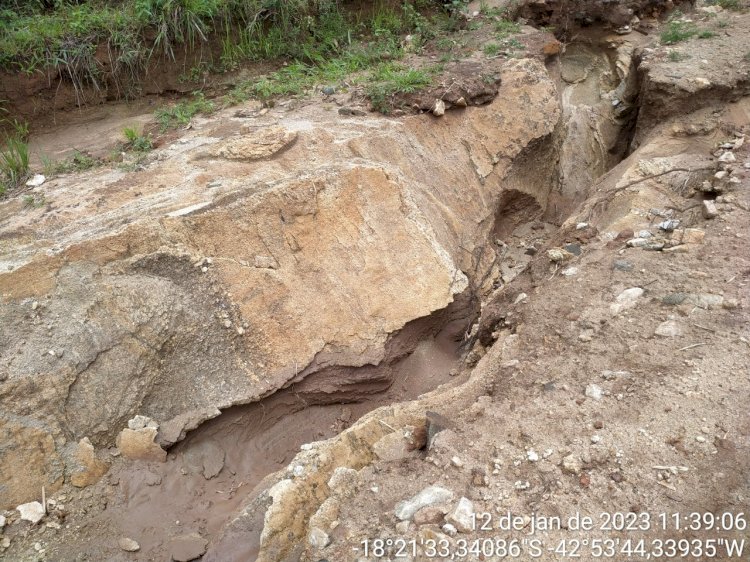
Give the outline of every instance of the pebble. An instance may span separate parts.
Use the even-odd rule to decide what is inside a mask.
[[[432,111],[433,115],[440,117],[444,115],[446,110],[446,106],[444,101],[436,98]]]
[[[590,384],[586,386],[585,393],[586,396],[598,401],[603,398],[603,392],[602,388],[595,384]]]
[[[699,436],[695,436],[697,437],[695,438],[697,442],[702,443],[706,442],[706,438],[700,435]]]
[[[313,527],[310,531],[308,537],[308,542],[312,547],[317,548],[324,548],[330,544],[330,538],[328,534],[321,529],[317,527]]]
[[[0,529],[1,531],[4,527],[6,523],[6,519],[4,516],[0,515]]]
[[[451,464],[456,467],[459,468],[463,467],[464,465],[463,461],[459,458],[459,457],[455,456],[451,458]]]
[[[733,152],[729,151],[725,152],[718,158],[719,162],[726,163],[732,163],[736,162],[736,158]]]
[[[11,543],[10,538],[6,537],[5,537],[0,540],[0,547],[4,549],[5,549],[9,548]]]
[[[613,265],[614,269],[621,271],[631,271],[635,268],[632,263],[626,260],[620,259],[614,261]]]
[[[527,453],[527,459],[531,462],[537,462],[540,458],[538,454],[532,449],[530,449]]]
[[[547,251],[547,255],[551,262],[559,263],[570,259],[575,256],[568,251],[564,249],[560,248],[554,248]]]
[[[592,435],[590,439],[591,443],[596,444],[600,442],[601,442],[601,436],[597,435]]]
[[[131,538],[123,537],[118,540],[118,545],[123,551],[130,552],[137,552],[140,548],[140,544]]]
[[[35,174],[32,178],[27,181],[25,185],[28,187],[38,187],[45,183],[46,179],[45,175],[39,174]]]
[[[449,523],[447,523],[442,526],[442,531],[446,534],[450,536],[455,536],[458,532],[457,528],[453,525]]]
[[[655,329],[655,334],[662,337],[676,337],[682,334],[682,330],[677,322],[673,320],[668,320],[662,323]]]

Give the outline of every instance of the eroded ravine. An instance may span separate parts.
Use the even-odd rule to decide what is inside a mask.
[[[422,118],[370,126],[376,134],[366,139],[351,126],[328,137],[351,152],[345,163],[301,171],[299,157],[316,145],[319,159],[329,155],[310,132],[313,115],[282,117],[276,122],[301,137],[265,169],[252,170],[256,180],[267,181],[285,165],[308,177],[287,189],[270,183],[250,194],[216,193],[214,203],[204,205],[195,192],[151,193],[167,216],[145,227],[138,223],[99,246],[89,244],[66,251],[60,261],[21,263],[15,276],[22,281],[41,270],[58,285],[56,298],[69,298],[71,290],[87,309],[111,315],[106,297],[97,296],[115,288],[120,306],[123,298],[139,299],[145,282],[155,296],[170,294],[171,310],[157,309],[144,323],[128,310],[118,311],[139,326],[128,333],[133,345],[145,345],[144,363],[133,366],[133,379],[146,381],[137,402],[107,414],[114,424],[82,418],[86,405],[100,401],[80,372],[71,384],[67,402],[73,424],[54,434],[56,440],[90,435],[97,447],[105,447],[134,409],[168,423],[182,420],[176,404],[163,405],[173,391],[199,371],[192,392],[200,398],[182,409],[199,413],[160,441],[166,446],[189,436],[171,449],[165,464],[118,463],[106,479],[119,487],[102,514],[92,517],[87,525],[138,538],[144,555],[161,556],[166,536],[195,531],[215,542],[208,556],[220,561],[252,556],[263,528],[262,512],[247,507],[269,503],[263,479],[286,465],[303,444],[331,437],[374,408],[408,401],[451,381],[450,372],[465,363],[460,344],[474,339],[471,330],[482,300],[515,277],[530,259],[529,246],[543,246],[574,205],[587,197],[585,186],[616,163],[625,151],[618,144],[629,123],[612,118],[610,100],[596,97],[628,78],[611,73],[607,56],[595,49],[574,52],[575,58],[561,63],[584,68],[583,76],[554,84],[542,63],[530,60],[512,61],[502,74],[508,98],[446,118],[439,130]],[[319,322],[309,320],[318,303],[306,302],[309,290],[277,307],[278,293],[258,299],[259,283],[275,281],[302,261],[307,267],[315,260],[337,260],[329,288],[339,297],[357,285],[356,276],[346,276],[347,259],[361,260],[367,283],[392,283],[393,276],[407,274],[408,282],[393,283],[379,298],[388,299],[396,291],[397,303],[421,302],[404,314],[405,324],[387,319],[392,303],[369,302],[366,309],[387,318],[373,334],[364,320],[354,329],[345,319],[321,343],[310,337],[304,343],[315,360],[296,364],[295,337],[338,321],[336,304],[320,303],[335,311]],[[212,380],[202,353],[214,354],[230,382],[247,367],[240,335],[262,333],[264,314],[285,320],[272,327],[283,354],[277,357],[254,338],[249,345],[251,352],[266,355],[283,376],[267,385],[224,392],[224,380]],[[221,173],[234,188],[249,168],[234,164],[204,162],[207,137],[198,135],[186,144],[195,151],[151,181],[155,183],[174,178],[185,162],[199,162],[191,178]],[[272,215],[279,206],[286,234],[275,240],[274,225],[259,221],[253,232],[240,225],[256,252],[255,270],[245,255],[231,247],[247,240],[233,231],[237,216]],[[398,242],[418,241],[405,249],[414,259],[387,256],[373,274],[372,263],[382,256],[360,256],[361,249],[375,240],[375,252],[398,252],[383,232],[399,233]],[[202,328],[200,316],[217,304],[222,311],[218,316],[221,328],[205,331],[196,355],[180,356],[179,352]],[[118,344],[105,341],[89,365],[106,373],[118,363]],[[37,298],[36,287],[6,279],[4,286],[25,305]],[[299,289],[324,270],[318,263],[304,275],[282,284],[285,294]],[[356,186],[378,184],[363,203],[336,175],[340,170]],[[181,375],[151,383],[166,354]],[[331,226],[342,213],[336,198],[357,207],[354,219],[347,217],[343,228]],[[90,234],[108,226],[94,217],[82,218]],[[231,540],[233,523],[244,520],[244,540]],[[384,208],[405,214],[405,223],[371,210]],[[315,250],[328,244],[341,249],[340,254],[315,255]],[[275,263],[256,259],[263,246]],[[249,372],[262,372],[264,362],[254,359]],[[164,250],[165,244],[180,248],[178,258]],[[260,305],[261,312],[246,325],[251,309]],[[313,230],[330,228],[333,235],[322,238]],[[415,180],[428,185],[401,190]],[[331,196],[326,181],[340,184]],[[466,137],[462,143],[453,142],[458,130]],[[129,203],[136,212],[143,208],[136,199]],[[394,138],[408,147],[393,150]],[[446,155],[456,155],[455,163],[445,164]],[[515,107],[519,96],[527,106]],[[111,285],[98,289],[102,279]],[[46,280],[39,291],[50,290]]]

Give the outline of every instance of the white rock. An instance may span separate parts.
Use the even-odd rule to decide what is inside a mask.
[[[615,302],[610,307],[610,311],[612,315],[616,315],[623,311],[635,306],[639,298],[643,295],[644,291],[641,287],[632,287],[623,291],[616,297]]]
[[[455,456],[451,458],[451,464],[456,467],[460,468],[463,467],[464,463],[463,462],[459,457]]]
[[[434,115],[439,117],[444,115],[446,110],[446,107],[444,101],[440,99],[436,99],[435,102],[432,112]]]
[[[539,459],[539,455],[532,449],[531,449],[527,451],[527,459],[531,462],[537,462]]]
[[[726,163],[732,163],[736,162],[736,158],[733,152],[727,151],[722,154],[719,158],[719,162]]]
[[[449,501],[453,498],[453,492],[444,488],[432,485],[427,487],[411,498],[403,501],[396,505],[394,513],[399,520],[410,520],[416,512],[425,507]]]
[[[4,527],[6,523],[6,519],[4,516],[0,515],[0,529],[1,531]]]
[[[591,443],[594,444],[599,443],[601,440],[601,436],[597,435],[593,435],[590,439]]]
[[[522,293],[519,294],[514,301],[514,304],[518,304],[524,301],[528,298],[528,295],[527,294],[522,292]]]
[[[565,269],[561,272],[564,276],[568,277],[577,275],[579,271],[577,267],[570,267]]]
[[[118,545],[121,550],[128,552],[136,552],[141,549],[139,543],[130,538],[123,537],[118,540]]]
[[[315,527],[310,530],[308,537],[308,541],[310,545],[315,548],[323,548],[330,544],[330,538],[328,534],[319,528]]]
[[[446,515],[445,519],[448,524],[452,524],[456,529],[462,532],[469,532],[473,530],[473,523],[474,507],[472,502],[467,497],[461,497],[453,511]]]
[[[128,428],[132,430],[138,430],[143,429],[147,427],[158,429],[159,425],[157,422],[146,416],[141,415],[137,415],[128,421]]]
[[[442,526],[442,531],[447,535],[451,536],[455,536],[456,535],[458,531],[455,526],[449,523],[447,523]]]
[[[656,335],[664,337],[676,337],[682,334],[682,330],[677,322],[673,320],[668,320],[663,322],[656,328],[655,333]]]
[[[702,213],[704,218],[708,219],[712,219],[718,217],[719,213],[714,202],[710,200],[704,200],[702,203]]]
[[[20,505],[16,508],[19,513],[22,520],[30,521],[33,525],[37,523],[45,516],[45,512],[44,508],[40,502],[35,501]]]
[[[585,389],[585,395],[597,401],[603,399],[603,392],[602,388],[595,384],[588,384]]]
[[[26,182],[26,186],[31,187],[37,187],[42,185],[46,181],[46,177],[41,174],[36,174]]]

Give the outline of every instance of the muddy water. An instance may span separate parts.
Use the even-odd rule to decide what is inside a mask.
[[[351,387],[340,397],[335,393],[328,396],[301,394],[294,386],[281,391],[259,403],[233,408],[190,434],[186,440],[170,450],[166,464],[130,463],[113,471],[112,477],[120,483],[118,495],[94,524],[109,527],[112,533],[133,538],[141,544],[139,559],[168,559],[167,544],[169,537],[197,531],[207,538],[216,538],[223,525],[234,516],[266,475],[284,468],[292,459],[302,444],[331,437],[347,427],[361,416],[379,406],[414,398],[450,380],[450,372],[458,363],[458,348],[468,321],[464,318],[448,323],[437,335],[421,340],[409,355],[391,364],[373,367],[368,380],[378,380],[387,390],[376,392],[380,385],[364,384],[358,397]],[[243,545],[235,546],[253,560],[261,529],[259,525]]]

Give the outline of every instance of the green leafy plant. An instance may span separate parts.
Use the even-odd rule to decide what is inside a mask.
[[[712,38],[717,36],[717,33],[714,32],[709,30],[702,30],[697,35],[699,39],[707,39]]]
[[[134,128],[125,128],[123,131],[126,141],[125,148],[138,152],[147,152],[153,149],[153,143],[150,136],[145,136],[141,134]]]

